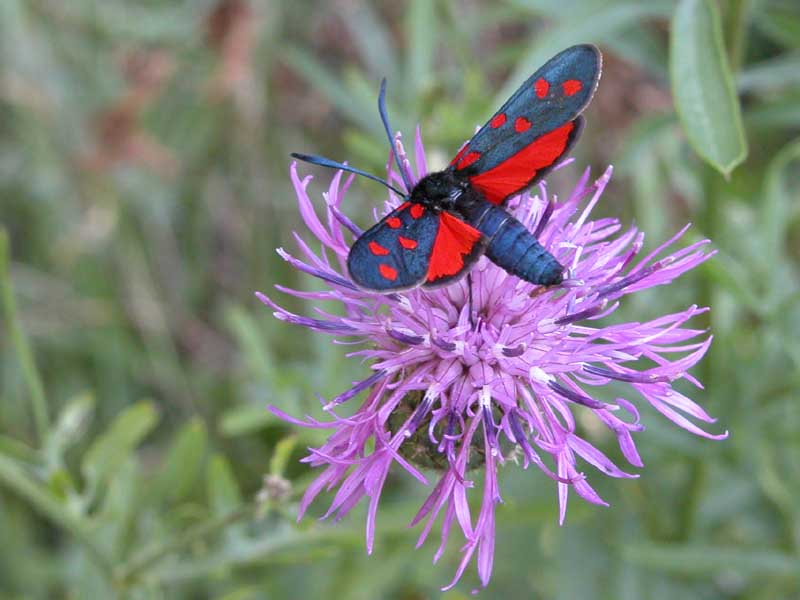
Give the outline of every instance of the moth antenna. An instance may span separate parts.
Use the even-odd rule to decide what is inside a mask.
[[[378,105],[379,111],[389,142],[392,154],[398,167],[399,172],[407,189],[410,191],[413,187],[409,180],[398,155],[395,148],[392,130],[389,123],[385,100],[386,87],[387,81],[384,77],[381,82],[378,100]]]
[[[318,155],[310,155],[299,153],[291,153],[292,158],[316,165],[345,171],[360,175],[382,184],[403,198],[407,198],[407,194],[402,192],[390,184],[386,181],[359,169],[350,166]]]

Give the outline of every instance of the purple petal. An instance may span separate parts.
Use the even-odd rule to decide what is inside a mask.
[[[607,475],[619,478],[635,478],[639,475],[627,473],[618,468],[612,461],[599,450],[585,440],[573,434],[567,434],[567,442],[569,447],[585,460]]]
[[[350,389],[334,398],[322,408],[327,411],[336,406],[349,400],[364,390],[385,378],[387,374],[386,371],[380,370],[369,377],[359,382],[356,382]]]

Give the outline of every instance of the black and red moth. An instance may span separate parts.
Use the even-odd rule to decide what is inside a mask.
[[[530,283],[548,286],[562,283],[564,269],[527,228],[501,206],[507,199],[539,181],[570,149],[580,135],[584,122],[580,114],[592,98],[601,73],[601,55],[596,46],[585,44],[570,47],[552,58],[529,78],[461,149],[445,170],[429,174],[412,187],[408,181],[404,203],[359,237],[351,247],[347,262],[351,279],[360,288],[382,292],[410,289],[419,286],[436,287],[454,282],[467,273],[483,253],[500,267]],[[293,154],[296,158],[317,164],[339,168],[376,178],[356,169],[321,157]],[[379,99],[379,107],[387,134],[391,137],[384,101],[385,81]]]

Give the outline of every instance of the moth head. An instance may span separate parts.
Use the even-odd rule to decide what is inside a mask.
[[[429,174],[419,181],[412,192],[410,200],[438,210],[452,210],[466,189],[466,183],[459,180],[448,171],[444,171]]]

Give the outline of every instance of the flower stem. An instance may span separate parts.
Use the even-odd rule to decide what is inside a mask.
[[[695,524],[701,498],[704,492],[708,469],[702,458],[693,458],[689,465],[689,478],[680,517],[679,537],[687,542],[691,537]],[[719,203],[721,177],[707,165],[698,165],[698,176],[702,185],[704,203],[698,215],[699,224],[703,235],[712,239],[716,238]],[[714,391],[715,355],[712,348],[705,360],[699,365],[700,375],[706,390]],[[698,295],[701,306],[712,306],[714,298],[714,286],[708,277],[700,277]],[[707,315],[702,318],[708,319],[707,326],[711,327],[711,317]]]
[[[49,415],[43,385],[28,342],[19,319],[10,278],[10,254],[8,234],[5,230],[0,228],[0,293],[5,319],[8,325],[9,336],[21,367],[24,379],[29,392],[38,440],[43,441],[49,429]]]

